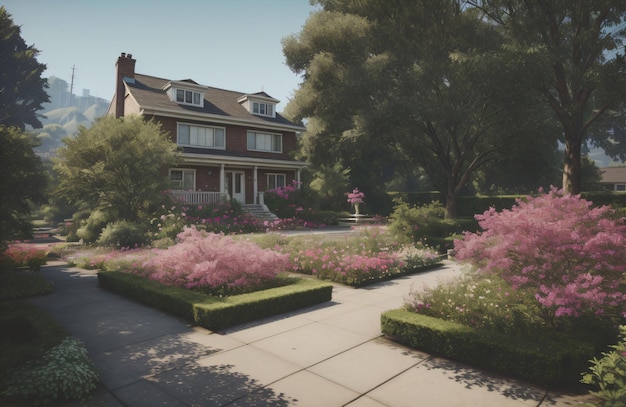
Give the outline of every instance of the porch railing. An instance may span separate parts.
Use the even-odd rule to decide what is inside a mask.
[[[218,192],[198,191],[182,191],[171,191],[174,198],[183,202],[191,204],[199,204],[206,205],[219,204],[217,203],[228,201],[229,197],[227,193]]]

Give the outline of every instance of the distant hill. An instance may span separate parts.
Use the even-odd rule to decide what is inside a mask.
[[[90,96],[88,91],[83,91],[83,96],[71,95],[67,90],[67,83],[59,78],[52,77],[48,79],[50,86],[48,90],[50,102],[43,105],[44,109],[38,112],[41,116],[41,121],[44,127],[33,131],[42,143],[35,151],[42,157],[55,156],[55,150],[62,145],[61,140],[66,137],[72,137],[76,135],[80,126],[89,128],[96,119],[106,114],[110,101],[101,98]]]

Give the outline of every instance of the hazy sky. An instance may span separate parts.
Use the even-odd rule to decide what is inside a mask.
[[[254,93],[263,90],[280,101],[277,111],[282,111],[300,82],[300,78],[285,65],[281,42],[283,37],[300,32],[308,17],[316,9],[306,0],[30,0],[5,0],[0,4],[5,6],[14,23],[21,27],[21,35],[28,45],[34,45],[40,51],[38,61],[47,65],[44,77],[56,76],[70,83],[74,65],[74,93],[81,96],[84,89],[89,89],[91,95],[111,100],[115,87],[115,63],[121,52],[131,53],[136,60],[136,72],[174,80],[191,79],[203,85],[248,93]]]

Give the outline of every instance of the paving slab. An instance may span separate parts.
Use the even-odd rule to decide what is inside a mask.
[[[327,359],[368,341],[370,337],[320,323],[315,323],[298,328],[254,343],[250,346],[260,349],[282,358],[302,367],[307,367]]]
[[[318,375],[359,393],[364,394],[374,389],[380,385],[392,379],[408,369],[426,360],[429,356],[423,353],[402,348],[392,342],[381,338],[367,342],[309,368],[308,370]]]

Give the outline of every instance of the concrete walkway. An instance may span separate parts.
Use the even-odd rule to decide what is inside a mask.
[[[100,373],[101,385],[89,400],[71,406],[312,406],[316,407],[337,406],[364,407],[398,406],[555,406],[559,407],[581,405],[587,397],[554,393],[538,387],[506,379],[404,347],[383,337],[380,332],[380,313],[400,306],[412,286],[432,285],[459,274],[460,270],[454,263],[447,262],[443,268],[358,289],[336,285],[331,302],[217,333],[191,326],[184,321],[101,289],[94,272],[55,263],[43,267],[41,274],[56,284],[54,294],[31,299],[32,303],[47,311],[85,344]]]

